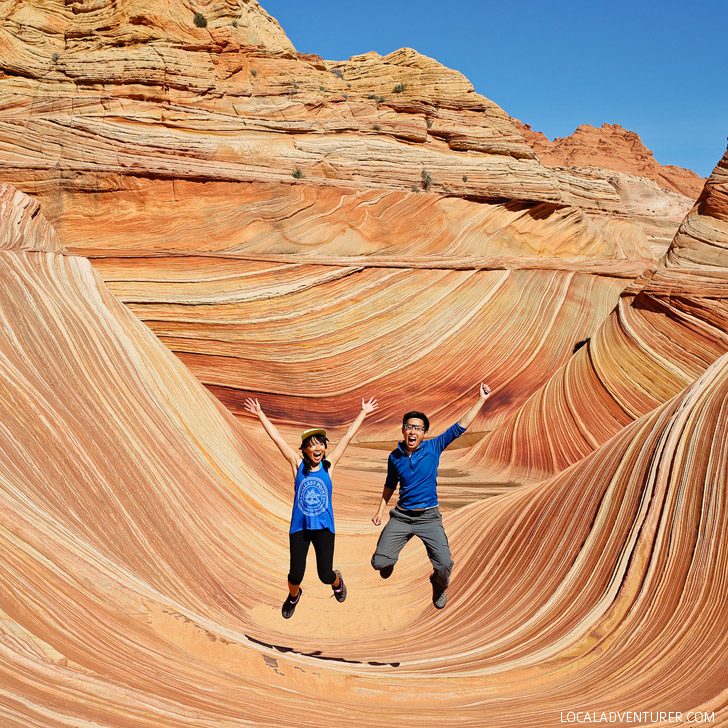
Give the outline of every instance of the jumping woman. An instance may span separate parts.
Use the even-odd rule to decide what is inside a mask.
[[[337,602],[346,600],[347,590],[339,570],[333,570],[333,560],[335,533],[332,503],[332,483],[331,476],[336,465],[367,415],[378,408],[377,399],[362,400],[361,410],[327,460],[326,453],[328,442],[325,429],[317,428],[304,431],[301,436],[300,453],[293,450],[285,441],[277,429],[264,413],[257,399],[246,398],[244,408],[258,417],[265,430],[291,466],[294,479],[294,501],[289,535],[290,551],[290,570],[288,576],[289,593],[282,607],[282,616],[287,619],[293,615],[302,595],[301,583],[304,575],[309,544],[313,544],[316,555],[318,576],[323,583],[331,585]]]

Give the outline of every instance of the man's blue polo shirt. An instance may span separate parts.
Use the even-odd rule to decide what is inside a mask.
[[[437,472],[441,454],[452,441],[464,433],[467,429],[456,423],[437,437],[422,442],[410,455],[403,446],[402,442],[389,454],[387,476],[384,487],[394,490],[399,486],[399,500],[397,505],[400,509],[409,510],[428,508],[438,506],[437,491]]]

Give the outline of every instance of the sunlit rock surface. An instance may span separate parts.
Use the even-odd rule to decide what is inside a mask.
[[[680,222],[702,190],[704,180],[691,171],[670,165],[663,166],[657,162],[636,133],[614,124],[604,124],[599,130],[587,124],[581,126],[570,136],[549,141],[545,135],[516,120],[516,124],[543,164],[553,169],[563,190],[562,199],[572,204],[590,209],[592,216],[620,214],[626,215],[643,229],[652,242],[655,254],[658,258],[664,251]]]
[[[155,2],[21,2],[0,2],[0,161],[3,178],[33,196],[0,186],[0,662],[0,725],[12,728],[297,726],[558,726],[570,711],[655,711],[716,710],[716,725],[726,725],[725,487],[726,481],[725,160],[658,264],[694,199],[636,171],[579,162],[550,166],[503,109],[475,92],[465,77],[410,49],[335,62],[297,53],[278,25],[256,2]],[[433,610],[423,551],[410,546],[386,583],[367,566],[378,533],[369,520],[381,492],[387,454],[404,409],[425,409],[438,432],[464,412],[484,377],[495,392],[473,428],[443,459],[439,491],[457,566],[445,612]],[[356,414],[360,396],[378,395],[382,408],[367,421],[336,475],[337,559],[351,592],[343,606],[309,572],[295,620],[279,617],[286,578],[290,475],[258,424],[240,415],[241,400],[256,395],[293,443],[303,425],[327,425],[336,441]]]
[[[51,232],[26,198],[2,186],[0,325],[0,658],[3,725],[11,728],[72,726],[149,727],[287,725],[415,726],[431,720],[464,726],[559,726],[569,711],[653,711],[675,710],[715,712],[715,725],[726,725],[727,682],[725,568],[728,356],[719,359],[688,388],[627,427],[580,463],[550,480],[486,502],[475,501],[446,515],[457,568],[445,612],[431,607],[424,554],[407,550],[391,579],[384,583],[367,564],[377,533],[368,523],[371,499],[382,482],[384,452],[351,452],[336,475],[337,563],[348,577],[349,597],[343,605],[331,600],[328,588],[309,580],[295,618],[286,623],[279,615],[285,575],[289,478],[257,426],[238,423],[106,288],[87,260],[60,252]],[[17,236],[18,224],[31,233],[33,251]]]
[[[685,218],[661,264],[624,291],[616,309],[573,358],[506,423],[491,433],[465,457],[469,462],[486,464],[503,479],[540,479],[578,461],[629,423],[681,391],[728,349],[728,301],[726,295],[728,271],[728,153],[714,170],[692,212]]]
[[[545,135],[519,123],[518,126],[543,163],[551,167],[598,167],[652,180],[661,187],[695,199],[700,194],[705,180],[693,172],[673,165],[662,165],[655,160],[652,152],[644,146],[638,134],[623,128],[619,125],[605,123],[599,129],[587,124],[580,125],[570,136],[549,141]]]
[[[450,396],[463,386],[447,354],[458,331],[467,338],[466,368],[474,381],[509,361],[502,376],[510,391],[486,429],[501,421],[567,361],[576,342],[592,335],[623,289],[662,254],[693,200],[646,179],[582,166],[554,169],[541,163],[518,124],[497,104],[478,94],[464,76],[406,47],[383,57],[373,52],[337,62],[297,53],[279,25],[255,2],[157,3],[152,10],[139,2],[21,2],[1,6],[0,43],[8,60],[0,73],[0,158],[4,179],[36,198],[68,250],[88,257],[113,290],[234,412],[247,394],[270,395],[277,403],[282,389],[295,393],[281,413],[300,423],[305,402],[295,398],[313,378],[334,399],[322,407],[325,425],[343,420],[343,398],[364,384],[393,400],[416,373],[442,368],[448,398],[431,390],[422,405],[454,412]],[[538,340],[529,322],[543,316],[549,337]],[[275,326],[266,333],[259,325],[261,300]],[[293,352],[280,359],[277,342],[285,342]],[[364,437],[384,437],[383,429],[373,427]]]
[[[325,185],[332,179],[353,188],[426,188],[459,196],[558,202],[561,196],[555,174],[541,165],[508,115],[493,102],[477,94],[464,76],[408,48],[383,56],[371,53],[339,64],[297,54],[279,26],[253,1],[207,3],[198,13],[181,1],[162,4],[151,13],[142,2],[43,2],[6,4],[0,38],[9,60],[1,76],[0,138],[7,179],[33,193],[48,191],[56,198],[66,189],[97,191],[133,187],[137,177],[203,180],[295,182],[294,173],[308,185]],[[196,28],[195,18],[201,15],[208,25]]]
[[[319,192],[299,186],[271,201],[265,185],[248,192],[252,205],[241,210],[232,196],[211,210],[188,211],[188,190],[176,197],[180,184],[154,183],[142,197],[144,204],[107,233],[110,250],[100,250],[93,231],[104,224],[103,213],[83,215],[80,208],[65,215],[62,230],[89,256],[110,287],[236,413],[246,395],[265,396],[281,415],[300,422],[313,405],[325,424],[338,424],[350,416],[347,406],[353,394],[375,391],[384,405],[363,434],[366,439],[391,439],[389,407],[397,410],[406,391],[423,406],[448,418],[461,408],[462,382],[473,383],[497,370],[508,393],[490,415],[501,420],[568,359],[576,342],[591,335],[618,300],[619,291],[646,267],[649,256],[642,239],[615,223],[600,226],[575,208],[554,210],[548,206],[490,205],[404,192]],[[144,211],[160,207],[161,225],[139,237],[135,231],[145,229]],[[215,228],[209,229],[206,215],[214,214]],[[436,371],[439,388],[428,386]],[[541,328],[531,326],[537,317],[544,319]],[[423,376],[425,387],[412,386]]]
[[[62,247],[55,232],[41,213],[40,205],[34,200],[8,185],[2,184],[0,188],[0,218],[3,222],[0,240],[0,250],[60,252]]]

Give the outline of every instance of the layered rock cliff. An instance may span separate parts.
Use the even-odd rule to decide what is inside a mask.
[[[726,327],[727,157],[719,164],[699,198],[695,178],[657,165],[635,136],[616,127],[582,128],[569,140],[539,141],[459,74],[410,49],[334,61],[298,54],[280,27],[254,0],[167,0],[151,5],[134,0],[0,2],[0,160],[3,178],[33,196],[0,184],[0,662],[0,716],[8,728],[359,725],[558,726],[570,711],[655,711],[692,711],[716,711],[714,725],[726,725],[725,566]],[[423,553],[408,549],[386,583],[367,566],[378,533],[368,522],[384,478],[386,444],[396,439],[403,410],[425,409],[437,431],[463,414],[483,377],[495,392],[475,426],[442,461],[439,493],[457,565],[445,612],[433,610]],[[382,407],[363,428],[336,475],[337,557],[351,591],[343,606],[312,580],[294,621],[282,621],[291,474],[257,424],[239,416],[241,400],[255,394],[293,443],[301,426],[326,424],[336,439],[356,413],[360,396],[378,395]]]
[[[72,726],[181,728],[334,724],[361,726],[420,725],[431,717],[465,726],[560,726],[568,712],[638,711],[656,725],[666,704],[676,711],[706,711],[715,725],[726,725],[725,592],[718,575],[726,568],[725,450],[728,361],[723,355],[688,388],[627,427],[572,469],[534,486],[456,510],[446,517],[458,568],[444,613],[429,606],[428,570],[421,553],[407,551],[386,583],[366,563],[377,535],[362,513],[382,478],[370,456],[357,453],[337,472],[338,563],[346,573],[350,596],[343,605],[329,598],[330,588],[311,583],[293,621],[284,623],[279,614],[286,569],[287,476],[258,427],[239,424],[108,290],[87,260],[63,251],[33,201],[0,185],[0,312],[0,423],[0,650],[3,723],[11,728]],[[695,665],[685,681],[685,664]]]
[[[661,254],[692,200],[641,178],[576,167],[554,169],[543,165],[514,120],[458,73],[408,48],[383,56],[371,53],[336,62],[298,54],[276,22],[254,1],[156,4],[153,11],[140,2],[43,1],[5,4],[0,37],[8,62],[0,73],[0,158],[5,179],[36,198],[70,251],[87,255],[114,291],[236,412],[247,394],[269,395],[281,413],[298,422],[311,402],[308,380],[317,377],[333,400],[321,409],[326,423],[340,422],[346,399],[366,385],[397,401],[415,371],[432,372],[434,362],[447,362],[455,331],[462,330],[479,343],[480,358],[465,356],[472,380],[510,361],[509,390],[488,428],[503,420],[569,358],[575,344],[592,334],[625,285]],[[446,398],[433,394],[422,403],[451,418],[461,375],[446,366]],[[265,299],[276,330],[261,330],[259,301]],[[529,324],[544,315],[550,336],[540,340]],[[380,329],[402,345],[379,348]],[[385,437],[385,414],[369,438]],[[291,354],[280,359],[279,341],[290,342]],[[384,329],[366,328],[385,320]],[[519,315],[508,311],[519,301]]]
[[[626,425],[681,391],[728,349],[728,302],[725,295],[728,276],[728,152],[716,167],[693,210],[682,223],[671,246],[657,268],[628,287],[620,297],[619,305],[572,359],[505,424],[493,431],[466,458],[472,462],[485,463],[506,478],[540,479],[573,464],[621,430]]]
[[[555,138],[552,143],[543,133],[533,130],[530,125],[517,122],[529,144],[536,152],[540,160],[549,167],[595,167],[623,173],[631,176],[650,179],[662,188],[696,199],[701,191],[705,180],[693,172],[673,165],[661,165],[635,132],[624,129],[620,125],[604,123],[599,129],[587,124],[580,125],[569,137]]]

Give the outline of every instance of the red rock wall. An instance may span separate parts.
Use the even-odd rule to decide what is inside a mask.
[[[545,165],[553,167],[581,167],[588,166],[599,167],[650,179],[662,187],[696,199],[705,181],[692,171],[671,165],[662,165],[655,160],[651,151],[644,146],[639,135],[616,124],[605,123],[599,129],[587,124],[580,125],[571,136],[555,139],[551,143],[545,135],[531,129],[529,125],[520,125],[524,135]]]

